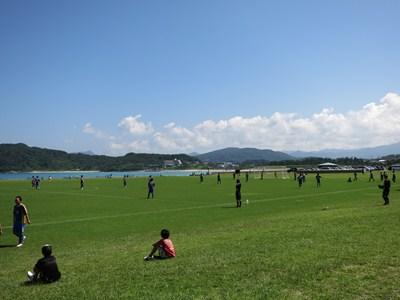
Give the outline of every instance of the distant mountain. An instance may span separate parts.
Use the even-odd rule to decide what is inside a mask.
[[[293,160],[294,158],[286,153],[269,150],[262,150],[254,148],[235,148],[231,147],[202,154],[195,156],[199,159],[204,162],[222,163],[223,162],[242,163],[246,161],[272,161]]]
[[[391,155],[400,154],[400,143],[396,143],[394,144],[386,145],[375,147],[354,149],[350,150],[338,149],[328,149],[317,151],[308,152],[300,151],[287,151],[286,153],[297,158],[312,157],[327,157],[331,158],[348,157],[355,157],[359,158],[370,159],[379,158],[384,156]]]
[[[93,151],[89,150],[85,151],[70,153],[72,154],[81,154],[92,155],[96,155]]]
[[[0,172],[17,171],[49,170],[53,171],[72,170],[88,170],[111,171],[126,171],[141,170],[151,168],[159,168],[163,167],[165,161],[177,159],[183,163],[182,168],[190,166],[195,163],[199,160],[185,154],[176,154],[172,155],[166,154],[161,154],[129,153],[124,156],[116,157],[111,157],[103,155],[89,155],[80,153],[70,154],[63,151],[47,149],[35,147],[30,147],[21,143],[19,144],[0,144]]]

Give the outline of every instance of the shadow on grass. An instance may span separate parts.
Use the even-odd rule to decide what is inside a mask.
[[[16,247],[16,245],[14,244],[12,245],[0,245],[0,248],[7,248]]]
[[[235,206],[222,206],[219,208],[238,208]]]
[[[33,281],[27,280],[23,282],[19,285],[22,286],[29,286],[46,285],[52,285],[56,284],[59,280],[52,282],[44,282],[39,280],[37,281]]]

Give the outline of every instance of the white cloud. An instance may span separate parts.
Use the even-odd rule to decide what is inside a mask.
[[[90,122],[89,122],[84,125],[83,132],[87,134],[90,134],[94,136],[99,139],[110,140],[115,140],[115,137],[106,133],[105,133],[98,129],[94,128]]]
[[[112,151],[119,151],[125,153],[130,151],[141,152],[165,153],[190,152],[203,152],[231,146],[244,147],[255,147],[263,149],[284,150],[303,150],[307,151],[331,148],[340,148],[347,149],[363,147],[369,147],[400,142],[400,95],[389,93],[379,101],[368,104],[358,110],[344,113],[336,113],[331,107],[306,117],[293,113],[275,113],[270,116],[256,116],[248,118],[237,116],[224,120],[206,120],[190,128],[180,126],[173,122],[167,124],[158,130],[154,130],[151,123],[140,122],[141,115],[123,118],[117,125],[121,128],[127,129],[131,136],[117,138],[110,142],[109,147]],[[105,134],[95,128],[88,122],[84,128],[84,132],[94,135],[100,139]]]
[[[153,128],[150,122],[146,124],[138,120],[142,117],[141,116],[140,114],[133,117],[131,116],[126,117],[120,121],[121,122],[117,125],[120,127],[128,130],[131,134],[136,135],[145,135],[150,134],[153,132]]]

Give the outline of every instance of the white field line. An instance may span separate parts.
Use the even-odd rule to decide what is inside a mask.
[[[63,224],[81,222],[92,221],[115,218],[126,217],[155,214],[175,212],[202,209],[223,207],[234,204],[234,200],[228,203],[222,203],[210,205],[197,206],[177,208],[156,210],[157,211],[149,211],[137,212],[122,214],[90,217],[48,222],[38,223],[33,223],[28,226],[42,226]],[[304,198],[317,197],[328,195],[339,194],[350,192],[354,192],[372,189],[372,187],[364,188],[348,190],[344,190],[313,194],[291,196],[287,196],[271,198],[260,199],[252,200],[251,203],[260,203],[264,202]],[[4,229],[12,228],[12,226],[3,226]]]

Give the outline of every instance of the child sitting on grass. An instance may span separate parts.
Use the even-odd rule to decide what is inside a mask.
[[[49,283],[54,282],[59,280],[61,276],[57,265],[56,258],[52,254],[52,246],[47,244],[42,247],[43,258],[39,259],[34,267],[34,272],[28,271],[27,275],[30,283]]]
[[[153,259],[163,259],[172,258],[176,256],[175,250],[174,246],[172,242],[169,238],[170,232],[166,229],[162,229],[161,234],[162,239],[161,239],[152,245],[153,247],[149,255],[145,256],[144,259],[146,261]],[[159,256],[154,256],[154,255],[158,249]]]

